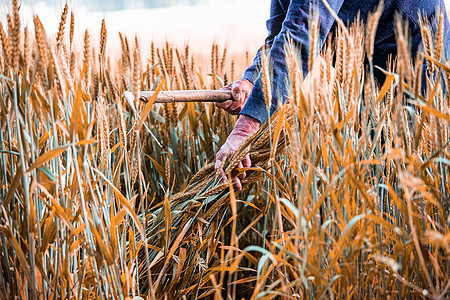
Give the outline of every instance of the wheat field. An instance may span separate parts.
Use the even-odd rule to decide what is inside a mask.
[[[248,53],[231,57],[226,50],[213,43],[207,67],[199,63],[207,59],[191,53],[189,46],[176,49],[169,41],[162,45],[152,44],[149,53],[140,52],[139,38],[120,35],[121,47],[108,57],[106,21],[99,20],[99,32],[85,32],[83,44],[74,43],[75,15],[65,5],[56,35],[47,35],[38,15],[34,17],[34,29],[21,26],[18,0],[13,0],[5,22],[0,24],[1,56],[0,143],[0,298],[7,299],[230,299],[445,299],[450,297],[450,64],[443,53],[444,17],[439,14],[436,31],[425,20],[422,24],[423,51],[413,59],[410,53],[407,27],[397,21],[397,58],[388,64],[384,83],[374,80],[373,46],[380,10],[370,15],[367,24],[356,21],[347,28],[341,23],[333,41],[318,52],[317,31],[311,30],[309,66],[319,66],[313,77],[304,84],[298,55],[292,46],[285,49],[289,70],[289,100],[221,167],[230,179],[246,171],[242,192],[234,191],[231,183],[223,183],[214,168],[214,158],[237,119],[207,103],[168,104],[138,103],[134,112],[125,100],[123,92],[145,90],[216,89],[239,78],[249,61]],[[265,64],[262,68],[266,99],[270,99],[270,67]],[[254,165],[246,170],[235,167],[248,152]],[[319,54],[325,63],[317,64]]]

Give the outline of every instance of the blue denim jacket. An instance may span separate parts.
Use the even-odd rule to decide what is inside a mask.
[[[258,51],[252,65],[245,72],[243,78],[248,80],[255,85],[241,113],[252,117],[263,123],[267,117],[267,111],[264,99],[260,74],[261,54],[264,49],[268,49],[273,71],[272,81],[273,85],[272,99],[270,111],[271,115],[275,111],[279,100],[285,101],[287,96],[287,88],[286,84],[288,73],[284,55],[284,49],[288,36],[299,49],[301,53],[303,73],[305,77],[308,72],[308,54],[309,42],[308,23],[310,16],[310,6],[315,5],[319,12],[320,22],[320,50],[328,35],[336,25],[336,22],[321,0],[317,2],[310,0],[271,0],[270,18],[266,23],[269,33],[264,46]],[[397,49],[394,30],[395,15],[398,11],[410,22],[412,56],[415,56],[421,43],[421,38],[419,26],[419,12],[423,13],[430,21],[432,25],[436,26],[435,9],[440,6],[445,13],[444,0],[385,0],[383,13],[380,19],[376,37],[373,61],[375,65],[385,68],[389,53],[395,56]],[[356,19],[359,10],[362,21],[366,23],[368,14],[376,9],[380,0],[367,0],[363,1],[347,0],[327,0],[331,7],[346,24]],[[449,30],[447,15],[445,18],[445,24],[444,48],[446,52],[450,49]],[[283,99],[277,99],[280,94]]]

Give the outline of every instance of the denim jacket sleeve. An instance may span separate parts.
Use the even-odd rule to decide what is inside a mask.
[[[280,25],[270,24],[271,28],[275,29],[280,28],[280,32],[274,37],[269,52],[269,63],[273,72],[271,81],[273,86],[270,113],[271,115],[276,109],[279,101],[284,102],[287,96],[287,85],[286,80],[288,71],[284,55],[285,46],[289,38],[301,54],[304,75],[308,74],[308,57],[309,39],[308,26],[310,15],[310,10],[315,6],[318,11],[320,19],[319,41],[320,50],[335,20],[322,1],[318,1],[316,5],[312,0],[291,0],[285,16],[283,20],[281,15],[271,22],[282,22],[281,27]],[[257,119],[262,124],[268,116],[268,112],[266,106],[262,89],[261,74],[256,72],[258,75],[255,80],[253,89],[241,113]],[[328,2],[335,12],[339,12],[344,0],[329,0]],[[243,78],[249,77],[250,72]],[[270,37],[276,30],[268,35]]]
[[[261,65],[261,54],[266,51],[268,51],[273,44],[274,38],[281,32],[282,24],[285,18],[289,4],[290,0],[272,0],[271,3],[270,14],[270,18],[266,21],[266,26],[269,33],[266,39],[264,44],[258,51],[253,61],[253,64],[245,71],[242,79],[248,79],[253,85],[259,74],[259,70]]]

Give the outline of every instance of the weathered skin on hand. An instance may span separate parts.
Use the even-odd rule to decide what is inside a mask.
[[[222,162],[230,157],[239,147],[243,142],[255,132],[257,131],[260,126],[260,122],[251,117],[244,115],[240,115],[239,119],[238,119],[233,130],[219,151],[216,155],[215,169],[217,169],[221,166]],[[233,180],[233,185],[235,190],[242,190],[242,185],[240,181],[246,177],[245,172]],[[251,162],[248,153],[237,166],[237,168],[247,168],[251,166]],[[228,181],[222,169],[222,175],[224,182]]]
[[[241,110],[246,102],[252,90],[253,84],[249,81],[245,79],[236,81],[220,89],[223,90],[231,90],[234,101],[231,100],[220,103],[215,103],[215,106],[223,109],[233,115],[238,115]]]

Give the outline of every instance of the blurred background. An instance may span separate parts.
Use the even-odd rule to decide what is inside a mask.
[[[76,6],[81,6],[93,10],[100,10],[109,11],[113,10],[136,9],[136,8],[143,9],[151,9],[181,5],[186,5],[193,6],[197,5],[230,3],[238,6],[245,1],[239,0],[110,0],[106,1],[102,0],[73,0],[72,3]],[[51,6],[57,5],[60,0],[41,0],[33,2],[37,3],[41,2]],[[245,3],[270,3],[270,0],[246,0]],[[444,0],[446,4],[450,2],[450,0]],[[1,2],[5,2],[5,0],[1,0]]]
[[[75,33],[81,44],[82,36],[85,30],[89,30],[93,39],[98,39],[102,19],[105,19],[108,32],[107,48],[110,53],[120,46],[118,32],[124,33],[132,39],[136,34],[141,42],[141,49],[145,51],[149,46],[150,42],[163,43],[167,40],[176,46],[182,47],[186,44],[190,45],[193,52],[209,53],[212,42],[218,43],[222,47],[227,46],[230,54],[248,51],[253,55],[264,40],[266,33],[265,22],[269,15],[270,1],[266,0],[124,0],[68,0],[69,5],[75,16]],[[23,24],[33,29],[33,15],[38,14],[48,34],[54,34],[57,30],[62,10],[66,2],[65,0],[19,0]],[[11,0],[0,0],[0,19],[4,25],[10,5]]]
[[[106,1],[102,0],[76,0],[72,1],[75,5],[79,5],[95,10],[119,10],[140,8],[141,9],[151,9],[165,7],[169,7],[179,5],[203,5],[208,4],[229,3],[233,3],[237,4],[244,1],[232,0],[110,0]],[[50,5],[54,5],[57,1],[53,0],[42,0],[37,2],[41,2],[46,3]],[[267,1],[259,0],[261,1],[250,0],[249,2],[269,2]]]

